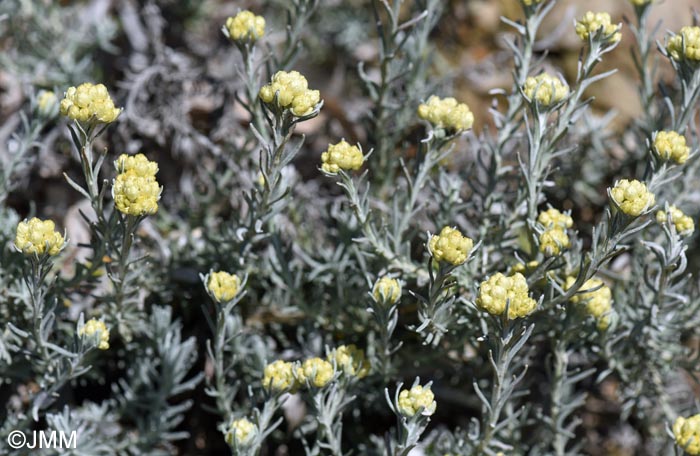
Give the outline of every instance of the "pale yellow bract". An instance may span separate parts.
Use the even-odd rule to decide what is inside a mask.
[[[423,416],[431,416],[436,410],[436,403],[434,399],[434,394],[429,386],[416,385],[411,388],[402,390],[399,394],[398,403],[398,411],[403,415],[410,418],[420,412]]]
[[[26,255],[31,255],[35,254],[40,255],[47,253],[51,256],[57,255],[61,251],[65,244],[64,236],[55,230],[55,223],[51,220],[47,220],[43,221],[37,218],[33,218],[29,220],[21,222],[17,225],[15,241],[15,246]]]
[[[101,350],[105,350],[109,349],[109,338],[110,332],[103,321],[92,318],[86,322],[84,326],[78,331],[78,336],[93,337],[98,337],[97,344],[97,348]]]
[[[637,217],[655,205],[655,198],[654,194],[650,192],[645,184],[637,180],[622,179],[616,183],[614,187],[610,190],[610,194],[616,206],[624,213],[632,217]]]
[[[694,231],[694,222],[692,218],[688,216],[675,206],[671,205],[668,209],[671,217],[671,222],[674,226],[677,232],[682,235],[691,235]],[[656,213],[656,219],[658,223],[662,224],[667,222],[667,213],[661,210]]]
[[[237,275],[222,271],[210,273],[207,283],[207,288],[216,301],[221,303],[231,301],[239,292],[241,281]]]
[[[610,15],[606,12],[598,12],[596,13],[589,11],[576,23],[575,29],[579,38],[585,41],[588,40],[590,36],[594,36],[598,31],[602,29],[605,40],[609,43],[617,43],[621,40],[620,26],[612,23]]]
[[[453,265],[458,265],[465,262],[473,247],[473,242],[470,238],[463,236],[459,230],[449,227],[444,227],[439,234],[432,235],[429,242],[429,249],[436,262],[444,261]]]
[[[339,143],[333,145],[329,145],[327,151],[323,152],[321,156],[322,165],[321,169],[327,173],[333,174],[337,173],[341,170],[357,170],[361,168],[364,161],[364,157],[360,149],[356,145],[351,145],[342,139]]]
[[[114,103],[108,92],[106,87],[102,84],[83,83],[77,87],[71,87],[67,90],[63,99],[60,104],[60,110],[61,114],[73,120],[85,123],[110,123],[117,119],[122,110],[115,107]]]
[[[672,429],[677,445],[687,452],[689,454],[695,456],[700,454],[700,414],[699,414],[686,418],[678,417],[675,422]]]
[[[669,38],[666,48],[672,59],[677,61],[686,60],[696,63],[700,62],[700,27],[696,26],[686,26],[681,29],[679,33]]]
[[[529,297],[529,289],[526,278],[521,273],[516,273],[510,276],[506,276],[501,273],[496,273],[485,281],[481,283],[478,296],[476,302],[477,307],[493,315],[502,315],[506,309],[506,305],[508,305],[508,318],[513,319],[525,317],[534,311],[537,305],[536,301]]]
[[[569,87],[560,79],[547,73],[542,73],[536,76],[527,78],[523,87],[523,92],[530,101],[546,107],[556,104],[564,100],[569,95]]]
[[[474,116],[467,104],[458,102],[455,98],[450,97],[442,99],[436,96],[430,96],[426,103],[420,104],[417,112],[419,117],[429,122],[436,127],[458,132],[470,129],[473,125],[474,121]]]
[[[373,288],[373,296],[376,301],[385,304],[391,305],[396,303],[400,297],[402,292],[401,286],[398,280],[387,276],[385,276],[378,279]]]
[[[225,31],[231,40],[239,42],[244,42],[246,41],[253,42],[263,37],[265,33],[265,20],[262,16],[258,16],[247,10],[243,10],[234,16],[227,18],[225,25]]]
[[[295,116],[300,117],[308,115],[313,111],[320,102],[320,92],[317,90],[309,90],[306,78],[297,71],[285,72],[287,71],[278,71],[273,77],[270,83],[262,87],[259,92],[259,96],[263,102],[270,105],[274,103],[276,95],[278,108],[289,109]]]
[[[688,159],[690,153],[690,149],[687,145],[685,136],[680,134],[675,131],[659,131],[654,134],[653,149],[656,154],[660,159],[672,161],[678,164],[684,164]]]
[[[237,448],[240,447],[245,447],[250,445],[258,430],[256,425],[245,418],[233,420],[226,434],[225,438],[228,444]]]

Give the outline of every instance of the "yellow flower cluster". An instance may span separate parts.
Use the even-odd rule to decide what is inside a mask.
[[[78,331],[78,336],[95,337],[99,337],[97,347],[101,350],[105,350],[109,349],[109,330],[103,321],[92,318],[86,322],[84,326]]]
[[[217,302],[222,303],[231,301],[239,292],[241,281],[237,275],[222,271],[214,272],[209,275],[207,283],[207,289]]]
[[[655,203],[655,198],[654,194],[650,192],[645,184],[637,180],[631,180],[623,179],[615,183],[617,184],[610,190],[610,194],[616,206],[624,213],[632,217],[637,217],[652,207]]]
[[[31,255],[35,254],[40,255],[47,253],[52,256],[57,255],[62,249],[65,244],[64,236],[56,231],[54,222],[50,220],[43,221],[37,218],[33,218],[28,221],[21,222],[17,225],[15,241],[15,246],[26,255]]]
[[[609,14],[605,12],[596,13],[589,11],[576,23],[575,30],[580,39],[584,40],[588,40],[590,36],[594,36],[601,28],[603,32],[605,41],[609,43],[615,43],[619,42],[621,38],[620,27],[616,24],[612,24],[611,18]]]
[[[523,87],[523,92],[530,101],[545,107],[559,103],[567,97],[569,93],[569,89],[568,85],[558,78],[547,73],[542,73],[536,76],[527,78]]]
[[[650,4],[654,0],[630,0],[631,3],[636,6],[642,6]]]
[[[403,415],[410,418],[420,412],[422,415],[427,416],[434,414],[436,407],[436,403],[434,399],[434,394],[429,386],[424,387],[420,385],[416,385],[411,388],[402,390],[399,394],[398,403],[398,411]]]
[[[262,16],[258,16],[247,10],[242,10],[235,16],[227,18],[225,23],[224,32],[230,40],[241,42],[254,42],[258,39],[264,36],[265,30],[265,20]]]
[[[273,104],[277,95],[277,106],[282,109],[290,109],[294,115],[300,117],[310,114],[320,102],[320,92],[317,90],[309,90],[306,78],[297,71],[285,72],[287,71],[278,71],[273,77],[271,83],[264,86],[260,89],[259,94],[261,100],[267,104]]]
[[[293,363],[280,360],[276,360],[265,367],[263,381],[263,386],[266,390],[278,392],[287,391],[292,391],[296,389],[298,385],[294,373],[294,365]]]
[[[240,419],[233,420],[226,434],[225,438],[228,444],[234,447],[234,441],[236,448],[241,447],[245,447],[250,444],[257,433],[257,426],[244,417]]]
[[[671,223],[673,223],[677,232],[684,235],[691,235],[694,231],[694,223],[693,219],[685,214],[675,206],[671,205],[669,208],[669,212],[671,217]],[[666,223],[667,219],[667,213],[663,211],[658,211],[656,214],[656,221],[661,224]]]
[[[565,229],[573,227],[573,219],[568,215],[562,213],[553,207],[540,213],[537,221],[546,228],[540,235],[539,238],[540,251],[546,256],[551,256],[558,255],[561,251],[561,249],[570,247],[570,240]]]
[[[595,318],[598,322],[598,327],[602,330],[607,329],[609,322],[609,318],[612,308],[612,293],[609,287],[604,284],[600,279],[592,278],[582,284],[581,290],[570,299],[573,304],[584,304],[587,314]],[[566,278],[565,289],[569,290],[576,280],[575,278],[570,276]]]
[[[366,377],[369,373],[370,369],[370,365],[363,350],[359,349],[356,345],[351,344],[349,345],[342,345],[333,350],[328,357],[328,361],[331,363],[335,362],[335,366],[340,370],[347,375],[355,377],[359,379]]]
[[[700,455],[700,414],[698,414],[687,418],[681,417],[677,418],[673,426],[673,432],[677,445],[691,455]]]
[[[429,122],[436,127],[458,132],[470,129],[474,121],[474,116],[467,104],[460,103],[454,98],[450,97],[442,99],[436,96],[430,96],[426,103],[420,104],[417,111],[419,117]]]
[[[57,113],[57,109],[58,103],[56,95],[53,91],[41,91],[37,98],[37,110],[39,114],[43,117],[48,118],[55,116]]]
[[[444,261],[453,265],[458,265],[464,263],[473,247],[473,242],[470,238],[463,236],[459,230],[449,227],[444,227],[441,231],[439,235],[432,235],[429,241],[429,250],[436,262]]]
[[[521,0],[524,5],[529,6],[533,6],[531,5],[542,3],[543,0]]]
[[[686,138],[675,131],[659,131],[654,135],[653,148],[654,151],[661,160],[671,160],[679,164],[684,164],[687,160],[689,156],[690,150],[686,143]]]
[[[329,145],[327,151],[323,152],[321,156],[322,164],[321,168],[324,172],[333,174],[337,173],[341,170],[357,170],[361,168],[364,161],[364,157],[359,147],[350,144],[342,139],[340,142],[334,145]]]
[[[676,61],[687,60],[692,61],[696,63],[700,62],[700,26],[685,26],[680,31],[680,33],[675,35],[669,39],[666,48],[671,57]]]
[[[61,114],[71,119],[81,122],[88,122],[111,123],[119,116],[121,109],[115,107],[114,103],[109,94],[106,87],[102,84],[94,85],[90,83],[84,83],[76,87],[71,87],[67,90],[63,99],[60,104],[60,110]]]
[[[119,173],[113,182],[113,199],[118,210],[127,215],[138,216],[157,213],[158,203],[162,190],[155,178],[158,168],[156,163],[148,160],[141,153],[131,158],[124,153],[114,163]]]
[[[539,265],[539,261],[533,260],[526,263],[519,262],[513,265],[510,269],[510,273],[529,273],[535,270]]]
[[[398,280],[387,276],[385,276],[378,279],[373,288],[373,297],[378,302],[387,305],[392,305],[396,303],[401,296],[402,291],[401,286]]]
[[[316,357],[305,360],[296,370],[296,376],[299,383],[304,384],[310,384],[318,388],[321,388],[327,385],[333,378],[335,372],[332,364],[326,360]]]
[[[510,276],[506,276],[501,273],[496,273],[487,280],[481,283],[478,296],[476,300],[476,305],[481,309],[493,315],[502,315],[505,311],[507,303],[508,305],[508,318],[513,319],[525,317],[535,310],[537,304],[535,300],[529,297],[529,288],[525,278],[521,273],[516,273]]]

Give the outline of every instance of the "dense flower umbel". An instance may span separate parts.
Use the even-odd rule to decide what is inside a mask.
[[[698,414],[687,418],[681,417],[677,418],[673,426],[673,433],[677,444],[686,451],[689,455],[700,455],[700,414]]]
[[[632,217],[637,217],[652,207],[655,203],[655,196],[647,188],[645,184],[637,180],[631,180],[623,179],[615,183],[617,184],[610,190],[610,194],[616,206],[624,213]]]
[[[331,363],[335,362],[336,367],[347,375],[356,377],[361,379],[368,375],[370,369],[370,365],[365,355],[365,352],[353,344],[348,345],[342,345],[333,350],[328,356],[328,361]]]
[[[454,98],[450,97],[442,99],[436,96],[430,96],[426,103],[420,104],[417,111],[419,117],[429,122],[436,127],[458,132],[470,129],[474,121],[474,116],[467,104],[460,103]]]
[[[109,94],[106,87],[102,84],[94,85],[90,83],[84,83],[76,87],[71,87],[66,91],[64,99],[60,102],[60,110],[61,114],[71,119],[81,122],[88,122],[111,123],[119,116],[121,109],[115,107],[114,103]]]
[[[554,208],[550,208],[545,211],[540,212],[537,220],[540,224],[546,228],[552,228],[557,227],[564,229],[571,228],[573,225],[573,220],[569,214],[565,214]]]
[[[294,366],[292,363],[280,360],[278,360],[267,365],[264,370],[263,386],[266,390],[278,392],[287,391],[296,389],[297,383],[294,374]]]
[[[320,102],[320,92],[317,90],[309,90],[306,78],[297,71],[285,72],[287,71],[278,71],[273,77],[271,83],[264,86],[259,90],[259,95],[263,102],[270,104],[274,103],[276,94],[277,94],[277,106],[282,109],[290,109],[293,114],[300,117],[310,114]]]
[[[582,285],[580,291],[570,298],[571,302],[575,304],[585,304],[585,309],[587,314],[595,318],[599,321],[611,313],[612,305],[612,293],[609,287],[604,284],[601,280],[595,278],[591,278]],[[566,290],[570,289],[576,280],[574,277],[567,277],[565,285]]]
[[[563,249],[570,247],[570,240],[564,229],[557,227],[551,227],[542,232],[539,237],[539,250],[547,257],[558,255],[561,251]]]
[[[321,388],[327,385],[333,378],[335,372],[332,364],[326,360],[316,357],[305,360],[300,367],[297,368],[296,373],[297,379],[299,383],[304,384],[308,383],[318,388]]]
[[[388,305],[392,305],[396,303],[401,296],[402,291],[401,286],[398,280],[387,276],[385,276],[378,279],[373,288],[373,296],[376,301]]]
[[[458,265],[464,263],[473,247],[473,240],[464,236],[457,229],[449,227],[444,227],[441,231],[439,235],[432,235],[429,241],[429,249],[436,262],[444,261],[453,265]]]
[[[481,309],[493,315],[502,315],[505,311],[508,302],[508,318],[512,319],[525,317],[534,311],[537,304],[535,300],[529,297],[529,289],[525,278],[521,273],[516,273],[510,276],[506,276],[501,273],[496,273],[487,280],[481,283],[478,296],[476,300],[476,305]]]
[[[671,57],[676,61],[687,60],[697,63],[700,62],[700,27],[696,26],[686,26],[681,29],[679,33],[668,39],[666,48]]]
[[[694,223],[693,219],[685,214],[675,206],[671,205],[668,209],[671,217],[671,222],[675,227],[676,231],[680,234],[689,235],[694,232]],[[667,222],[667,213],[663,211],[657,211],[656,216],[657,222],[662,224]]]
[[[398,405],[398,411],[403,415],[410,418],[420,412],[422,415],[427,416],[434,414],[436,407],[436,403],[434,399],[434,395],[429,386],[416,385],[411,388],[402,390],[399,394]]]
[[[569,92],[569,87],[560,79],[547,73],[542,73],[536,76],[527,78],[523,87],[523,92],[530,101],[546,107],[560,102],[568,96]]]
[[[141,153],[133,157],[122,155],[114,162],[119,173],[114,181],[112,190],[115,205],[119,211],[127,215],[139,216],[157,213],[161,190],[161,188],[156,180],[155,175],[158,170],[156,162],[149,161]]]
[[[653,144],[653,150],[660,159],[673,161],[679,164],[684,164],[687,160],[689,156],[690,150],[686,143],[686,138],[674,131],[660,131],[655,133]]]
[[[234,446],[234,440],[235,442],[235,448],[244,447],[250,445],[258,431],[257,426],[245,418],[233,420],[226,434],[225,439],[229,445]]]
[[[616,24],[612,24],[610,15],[605,12],[594,13],[589,10],[576,24],[575,29],[578,36],[583,40],[588,40],[590,36],[595,35],[601,28],[608,43],[615,43],[619,42],[621,38],[620,27]]]
[[[242,10],[235,16],[227,18],[224,28],[224,32],[229,39],[238,42],[253,42],[264,36],[265,30],[265,20],[262,16],[258,16],[248,10]]]
[[[78,331],[78,336],[83,337],[97,337],[97,347],[101,350],[105,350],[109,349],[109,330],[103,321],[92,318],[86,322],[84,326]]]
[[[241,281],[237,275],[222,271],[210,273],[207,283],[207,289],[217,302],[227,302],[232,300],[239,292]]]
[[[55,230],[55,223],[51,220],[47,220],[43,221],[37,218],[33,218],[28,221],[21,222],[17,225],[15,241],[15,246],[26,255],[31,255],[36,254],[41,255],[45,253],[52,256],[57,255],[62,249],[65,244],[64,236]]]
[[[350,144],[343,139],[338,143],[333,145],[329,145],[327,151],[323,152],[321,156],[322,164],[321,169],[326,172],[333,174],[337,173],[341,170],[357,170],[361,168],[364,161],[364,157],[359,147]]]

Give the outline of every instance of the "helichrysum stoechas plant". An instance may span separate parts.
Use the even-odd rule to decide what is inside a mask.
[[[261,1],[227,19],[205,2],[181,2],[164,9],[146,1],[86,12],[83,2],[0,1],[0,60],[9,103],[3,104],[0,137],[0,373],[6,400],[0,412],[0,454],[13,454],[6,441],[13,429],[79,430],[77,453],[208,454],[406,455],[414,449],[429,456],[604,454],[622,446],[635,455],[695,452],[694,423],[674,426],[675,419],[695,414],[691,380],[698,372],[694,346],[700,326],[697,247],[693,232],[700,192],[697,125],[700,78],[696,29],[689,23],[660,39],[652,22],[678,6],[669,2],[636,1],[623,44],[618,14],[590,13],[556,31],[581,37],[548,53],[550,21],[564,2],[523,0],[520,20],[503,19],[509,31],[493,38],[479,23],[473,36],[508,45],[491,56],[479,48],[479,65],[448,75],[436,49],[448,39],[457,61],[471,41],[450,39],[453,19],[482,12],[440,0],[327,2],[317,0]],[[610,94],[616,45],[633,49],[634,63],[617,69],[628,86],[638,76],[638,92]],[[605,420],[587,406],[589,394],[606,397]],[[32,216],[46,221],[32,234]]]
[[[670,215],[670,221],[674,226],[678,233],[684,235],[691,235],[694,231],[695,226],[692,218],[675,206],[672,205],[668,207],[668,212],[661,210],[656,213],[656,219],[658,223],[662,224],[666,223]]]
[[[467,130],[471,128],[474,122],[474,116],[469,107],[464,103],[460,103],[453,97],[441,98],[431,95],[425,103],[420,104],[417,111],[420,118],[427,121],[436,128],[440,128],[454,132],[459,132]]]
[[[266,23],[264,18],[253,13],[247,10],[239,11],[235,16],[227,18],[223,28],[224,32],[232,41],[239,42],[254,42],[263,37],[265,33],[265,27]]]
[[[41,220],[37,218],[33,218],[29,220],[21,222],[17,225],[14,245],[23,253],[27,255],[41,255],[46,254],[52,256],[56,255],[62,250],[65,245],[64,236],[59,232],[55,230],[55,223],[51,220]]]
[[[439,262],[443,261],[453,265],[458,265],[465,262],[474,245],[472,239],[464,236],[455,228],[445,226],[438,234],[430,236],[429,245],[430,252],[435,261]]]
[[[341,170],[357,170],[361,168],[364,161],[364,157],[359,147],[348,143],[342,139],[339,143],[329,145],[327,150],[321,154],[321,159],[322,163],[321,168],[324,172],[331,174],[337,173]]]
[[[700,415],[695,415],[687,418],[680,416],[674,422],[672,430],[677,445],[684,450],[687,454],[694,455],[700,454]]]
[[[658,157],[662,160],[672,161],[681,165],[687,161],[690,153],[690,149],[687,145],[685,137],[674,131],[660,131],[655,133],[653,140],[653,150]]]
[[[538,104],[543,107],[548,107],[564,100],[569,95],[569,87],[559,78],[546,73],[542,73],[534,77],[527,78],[523,87],[523,92],[530,101]]]
[[[614,187],[610,189],[610,195],[615,205],[625,214],[632,217],[637,217],[652,208],[655,203],[655,195],[649,191],[646,185],[642,182],[635,180],[622,179],[617,182]]]
[[[109,330],[103,321],[93,318],[84,323],[84,325],[78,329],[78,336],[84,337],[93,338],[97,341],[96,346],[101,350],[105,350],[109,349]]]
[[[612,23],[609,13],[605,12],[595,12],[588,11],[576,24],[576,32],[580,39],[587,40],[591,37],[597,34],[601,34],[605,41],[611,43],[618,43],[622,37],[619,25]]]

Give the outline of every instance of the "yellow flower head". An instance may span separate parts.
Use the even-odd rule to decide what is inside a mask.
[[[609,43],[617,43],[621,40],[620,26],[616,24],[612,24],[610,15],[606,12],[594,13],[589,10],[576,24],[575,29],[578,36],[584,41],[588,40],[590,36],[594,36],[601,28],[604,35],[604,40]]]
[[[101,350],[105,350],[109,349],[109,330],[103,321],[93,318],[88,320],[83,327],[79,329],[78,336],[93,337],[97,339],[97,347]]]
[[[569,93],[569,87],[560,79],[547,73],[542,73],[536,76],[527,78],[523,87],[523,92],[530,101],[546,107],[559,103],[567,97]]]
[[[693,219],[685,214],[675,206],[671,205],[669,208],[669,212],[671,217],[671,223],[673,223],[677,232],[683,235],[691,235],[694,231],[694,223]],[[658,211],[656,214],[656,221],[661,224],[666,223],[667,219],[667,213],[663,211]]]
[[[565,230],[559,227],[551,227],[542,232],[539,237],[539,249],[545,256],[549,257],[558,255],[561,251],[563,249],[570,247],[570,240]]]
[[[510,270],[511,273],[529,273],[535,270],[539,265],[539,261],[533,260],[526,263],[518,262],[511,267]]]
[[[239,292],[241,281],[237,275],[222,271],[210,273],[209,275],[207,285],[207,289],[215,299],[219,303],[231,301]]]
[[[439,235],[432,235],[429,241],[429,250],[436,262],[444,261],[453,265],[458,265],[464,263],[473,247],[473,240],[464,236],[457,229],[449,227],[444,227],[441,231]]]
[[[684,164],[689,157],[690,149],[686,144],[686,138],[674,131],[659,131],[654,135],[653,150],[660,159],[673,161],[679,164]]]
[[[265,35],[265,20],[262,16],[258,16],[247,10],[242,10],[235,16],[227,18],[224,28],[224,33],[230,39],[237,42],[254,42]]]
[[[673,426],[673,432],[677,445],[691,455],[700,455],[700,414],[698,414],[687,418],[681,417],[677,418]]]
[[[321,168],[324,172],[333,174],[337,173],[341,170],[357,170],[361,168],[364,161],[364,157],[360,149],[356,145],[351,145],[344,140],[334,145],[329,145],[327,151],[323,152],[321,156],[322,164]]]
[[[526,6],[530,6],[542,3],[543,0],[521,0],[522,3]]]
[[[297,382],[294,376],[294,366],[292,363],[280,360],[278,360],[267,365],[264,370],[263,386],[266,390],[278,392],[295,390],[297,386]]]
[[[631,3],[635,6],[642,6],[650,4],[654,1],[652,0],[630,0]]]
[[[584,304],[586,309],[586,313],[599,320],[610,313],[612,308],[612,294],[611,289],[600,280],[595,278],[591,278],[584,283],[579,291],[570,299],[573,304]],[[569,290],[576,280],[575,278],[570,276],[566,278],[565,289]]]
[[[317,90],[309,90],[306,78],[297,71],[285,72],[287,71],[278,71],[273,77],[271,82],[260,89],[259,94],[262,101],[269,105],[273,103],[277,94],[277,106],[282,109],[290,109],[294,115],[299,117],[309,115],[320,102],[320,92]]]
[[[411,388],[402,390],[399,394],[398,405],[398,411],[403,415],[410,418],[420,412],[422,415],[427,416],[434,414],[436,407],[436,403],[434,399],[434,394],[429,386],[416,385]]]
[[[47,118],[54,117],[57,113],[58,101],[56,96],[53,91],[44,91],[42,90],[39,94],[37,98],[37,110],[40,116]]]
[[[16,230],[15,246],[26,255],[31,255],[35,254],[40,255],[47,253],[52,256],[56,255],[61,251],[65,244],[64,236],[55,230],[55,225],[53,221],[49,220],[43,221],[37,218],[33,218],[28,221],[24,221],[19,223]]]
[[[430,96],[426,103],[420,104],[417,111],[419,117],[429,122],[435,127],[454,131],[456,132],[468,130],[472,127],[474,120],[474,116],[467,104],[458,102],[455,98],[450,97],[442,99],[436,96]]]
[[[573,220],[570,215],[565,214],[554,208],[550,208],[545,211],[539,213],[537,221],[546,228],[553,228],[557,227],[563,229],[567,229],[573,227]]]
[[[680,31],[680,33],[675,35],[668,40],[666,48],[672,59],[676,61],[687,60],[696,63],[700,63],[700,27],[696,26],[685,26]]]
[[[493,315],[502,315],[505,311],[508,302],[508,318],[512,319],[525,317],[535,310],[537,303],[535,300],[529,297],[529,288],[525,278],[521,273],[516,273],[510,276],[506,276],[501,273],[496,273],[487,280],[481,283],[478,296],[476,300],[476,305],[481,309]]]
[[[347,375],[356,377],[359,379],[366,377],[370,370],[370,365],[363,350],[359,349],[356,345],[352,344],[348,345],[342,345],[333,350],[326,359],[332,364],[334,360],[336,367]]]
[[[310,384],[318,388],[321,388],[327,385],[333,378],[335,372],[332,364],[326,360],[316,357],[305,360],[300,367],[297,368],[296,372],[297,380],[302,384]]]
[[[617,184],[610,190],[610,194],[616,206],[625,214],[632,217],[637,217],[655,205],[655,196],[647,188],[645,184],[637,180],[631,180],[623,179],[615,183]]]
[[[114,164],[119,174],[120,173],[124,173],[129,171],[133,171],[137,175],[145,177],[150,176],[155,176],[159,170],[158,165],[155,161],[151,161],[146,158],[145,155],[141,154],[131,155],[123,154],[118,157]]]
[[[113,199],[118,210],[124,214],[137,216],[157,213],[158,203],[162,190],[155,178],[158,168],[157,162],[149,161],[142,153],[131,157],[123,153],[114,163],[119,173],[113,182]]]
[[[121,109],[116,108],[106,88],[103,84],[94,85],[90,83],[84,83],[76,87],[70,87],[66,92],[64,98],[60,104],[60,110],[61,114],[69,118],[80,122],[111,123],[119,116]]]
[[[388,305],[392,305],[396,303],[401,296],[402,290],[401,286],[398,280],[387,276],[384,276],[377,280],[373,288],[373,296],[376,301]]]
[[[235,448],[246,447],[251,444],[258,431],[257,426],[245,418],[233,420],[225,436],[226,442],[233,447],[235,441]]]

